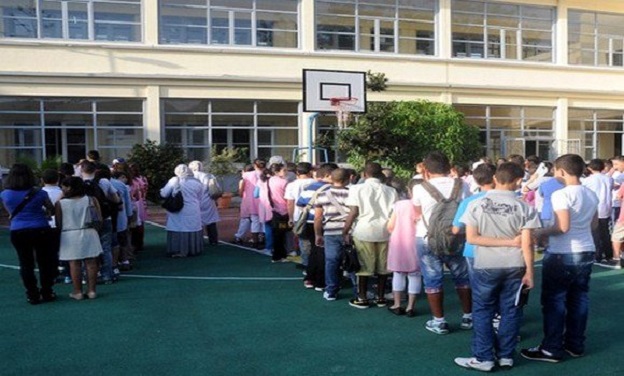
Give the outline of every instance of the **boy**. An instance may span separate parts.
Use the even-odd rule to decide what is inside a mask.
[[[476,246],[471,285],[473,290],[473,335],[472,346],[473,358],[456,358],[455,363],[462,367],[484,371],[491,371],[494,367],[494,361],[498,357],[500,367],[513,367],[513,354],[518,341],[518,334],[522,316],[522,308],[516,304],[516,295],[521,287],[528,289],[533,288],[533,263],[532,230],[541,226],[536,210],[519,199],[515,193],[524,176],[524,169],[516,163],[506,162],[499,166],[494,177],[496,189],[488,191],[483,197],[472,202],[461,219],[466,225],[467,242]],[[498,331],[495,337],[492,321],[497,310],[502,315]],[[521,233],[520,239],[516,236]]]
[[[600,262],[604,260],[609,260],[613,257],[611,248],[609,226],[610,228],[612,197],[613,179],[602,172],[604,169],[604,162],[600,159],[593,159],[587,164],[587,169],[591,174],[582,181],[582,185],[587,187],[596,194],[599,200],[598,209],[598,227],[593,233],[593,237],[596,249],[596,261]]]
[[[588,299],[589,281],[596,250],[592,237],[592,226],[597,226],[598,221],[597,210],[599,201],[597,195],[588,188],[582,185],[580,179],[585,167],[583,159],[579,155],[567,154],[558,158],[555,162],[555,176],[561,178],[565,183],[565,187],[552,195],[552,204],[556,219],[555,224],[536,232],[536,236],[549,236],[549,246],[544,255],[542,273],[542,289],[541,300],[542,304],[544,337],[540,346],[521,350],[521,355],[527,359],[556,363],[560,361],[565,351],[572,357],[581,357],[585,350],[585,333],[588,317],[589,303]]]

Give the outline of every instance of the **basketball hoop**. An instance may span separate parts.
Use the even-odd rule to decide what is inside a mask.
[[[351,111],[354,106],[358,104],[358,99],[353,97],[333,97],[329,99],[329,101],[331,106],[334,110],[336,114],[337,120],[338,129],[341,130],[345,129],[348,125],[351,118]]]

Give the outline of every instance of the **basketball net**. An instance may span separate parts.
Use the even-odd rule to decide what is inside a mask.
[[[351,110],[356,103],[357,105],[358,99],[353,97],[339,97],[337,98],[330,98],[330,104],[336,113],[337,123],[338,129],[341,130],[345,129],[348,126],[351,119]]]

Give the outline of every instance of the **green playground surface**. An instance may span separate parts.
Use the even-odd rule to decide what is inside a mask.
[[[324,301],[321,293],[303,289],[301,272],[291,263],[271,264],[269,257],[231,245],[207,246],[201,256],[187,259],[164,258],[165,231],[159,227],[146,226],[146,249],[141,253],[135,270],[123,275],[117,284],[98,286],[98,299],[73,302],[68,297],[70,285],[56,285],[59,301],[33,306],[27,305],[17,270],[17,260],[6,229],[0,229],[0,333],[1,375],[107,375],[433,375],[467,375],[476,372],[461,369],[452,363],[455,356],[470,356],[471,331],[459,331],[460,308],[450,282],[446,284],[446,316],[453,331],[447,336],[438,336],[423,329],[429,314],[425,296],[418,297],[416,318],[396,317],[383,308],[360,310],[348,306],[351,288],[343,289],[337,302]],[[576,359],[567,358],[559,364],[532,362],[517,357],[515,368],[502,372],[511,375],[624,375],[624,331],[624,272],[595,267],[591,285],[591,307],[586,356]],[[537,286],[526,309],[520,348],[536,345],[542,339],[538,268]]]

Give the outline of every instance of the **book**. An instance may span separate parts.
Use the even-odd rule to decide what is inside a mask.
[[[515,306],[518,307],[523,307],[528,304],[529,294],[530,290],[527,285],[521,284],[519,289],[517,291],[515,298]]]

